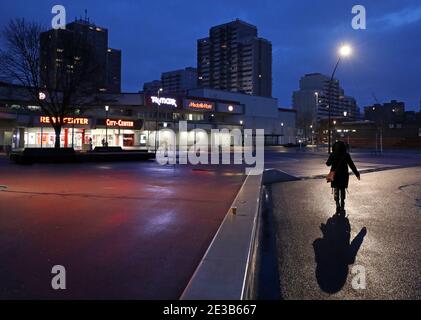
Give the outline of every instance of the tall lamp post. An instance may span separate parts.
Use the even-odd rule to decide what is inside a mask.
[[[109,107],[107,104],[105,107],[106,115],[105,124],[106,128],[106,132],[105,147],[108,147],[108,123],[107,119],[108,120],[109,111]]]
[[[282,121],[281,125],[281,129],[282,129],[281,133],[282,139],[281,144],[285,144],[284,131],[284,124]]]
[[[160,94],[163,90],[163,88],[159,88],[158,93],[157,91],[158,98],[158,102],[156,118],[156,122],[155,137],[155,154],[156,154],[158,146],[158,129],[159,116],[160,98]]]
[[[335,66],[330,79],[329,88],[329,95],[328,116],[328,152],[330,155],[331,151],[331,124],[332,94],[332,85],[336,71],[338,67],[341,60],[341,58],[350,56],[352,52],[352,48],[348,45],[344,45],[340,47],[338,52],[339,54],[338,60]]]
[[[318,128],[319,126],[319,116],[318,118],[319,110],[319,92],[316,91],[314,94],[315,94],[316,102],[315,112],[315,116],[313,120],[313,124],[315,128]],[[316,142],[317,140],[317,131],[316,133]]]
[[[310,125],[311,140],[311,145],[314,145],[314,136],[313,125]]]

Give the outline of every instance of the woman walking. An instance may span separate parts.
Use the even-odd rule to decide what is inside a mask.
[[[336,214],[345,213],[345,207],[346,189],[348,188],[349,178],[349,166],[359,181],[360,179],[360,175],[349,154],[346,147],[345,143],[341,141],[337,141],[333,146],[332,153],[329,157],[326,163],[327,166],[331,166],[330,172],[327,178],[327,182],[331,182],[331,186],[334,190],[334,199],[336,203]]]

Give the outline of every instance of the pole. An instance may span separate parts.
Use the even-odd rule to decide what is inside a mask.
[[[281,125],[282,133],[282,139],[281,144],[285,144],[284,131],[284,127],[285,126]]]
[[[376,154],[378,153],[378,146],[377,142],[378,136],[378,130],[376,130],[375,140],[375,144]]]
[[[316,98],[316,102],[315,119],[315,124],[313,124],[314,127],[312,131],[313,135],[316,133],[316,141],[314,141],[313,142],[314,145],[314,142],[316,142],[317,145],[317,133],[319,125],[320,124],[318,118],[319,100],[319,96],[317,91],[315,94]],[[313,138],[314,140],[314,137]]]
[[[328,152],[330,155],[331,151],[331,121],[332,95],[332,85],[334,77],[335,74],[340,62],[341,58],[339,57],[332,74],[331,77],[329,85],[329,98],[328,117]]]
[[[383,142],[382,131],[382,127],[380,130],[380,152],[382,155],[383,151]]]
[[[108,118],[108,107],[106,110],[106,117],[105,121],[106,129],[106,137],[105,146],[108,147],[108,120],[107,122]]]
[[[160,88],[158,91],[158,102],[156,118],[155,135],[155,153],[156,155],[158,144],[158,139],[157,141],[158,135],[158,126],[159,114],[160,98]]]
[[[73,120],[72,127],[72,148],[74,148],[74,122]]]

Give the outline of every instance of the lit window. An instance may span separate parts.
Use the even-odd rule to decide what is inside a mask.
[[[37,106],[32,106],[31,105],[27,106],[28,111],[29,110],[36,111],[41,109],[41,107]]]

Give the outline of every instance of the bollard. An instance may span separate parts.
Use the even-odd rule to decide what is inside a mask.
[[[231,211],[233,215],[236,215],[237,213],[237,207],[231,207]]]

